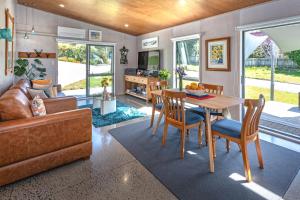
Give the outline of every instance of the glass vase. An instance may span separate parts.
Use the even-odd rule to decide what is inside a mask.
[[[182,77],[179,77],[179,91],[182,91],[183,89],[183,81]]]

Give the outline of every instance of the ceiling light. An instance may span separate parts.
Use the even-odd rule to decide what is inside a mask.
[[[63,8],[65,7],[64,4],[59,4],[60,7]]]
[[[29,37],[27,32],[25,32],[24,39],[29,39]]]
[[[31,32],[33,35],[35,33],[35,29],[33,24]]]
[[[128,24],[124,24],[124,25],[126,28],[130,26]]]
[[[185,5],[186,4],[186,0],[179,0],[179,4],[181,5]]]

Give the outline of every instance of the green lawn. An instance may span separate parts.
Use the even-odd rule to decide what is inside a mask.
[[[295,83],[300,84],[300,69],[292,70],[291,71],[275,69],[275,81],[289,83]],[[246,67],[245,70],[245,74],[246,78],[252,78],[266,80],[270,80],[271,76],[271,71],[270,67],[266,66],[263,66],[259,67]]]
[[[86,87],[86,80],[84,79],[85,80],[81,80],[70,84],[63,87],[63,90],[70,90],[85,89]],[[92,88],[97,87],[101,87],[101,80],[104,78],[112,78],[109,76],[103,76],[101,77],[91,77],[90,80],[90,87]],[[113,85],[112,84],[111,80],[109,86]]]
[[[282,91],[275,90],[275,101],[280,102],[291,104],[298,105],[298,95],[297,93],[293,93]],[[266,88],[262,88],[253,86],[246,86],[246,95],[245,93],[246,98],[255,99],[257,99],[259,94],[263,94],[268,102],[270,99],[270,89]]]

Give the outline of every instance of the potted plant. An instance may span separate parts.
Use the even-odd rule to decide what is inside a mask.
[[[38,59],[34,59],[33,62],[34,63],[28,63],[30,62],[26,59],[20,59],[20,58],[16,60],[16,64],[14,67],[14,74],[19,77],[22,77],[24,74],[28,80],[41,79],[45,79],[46,75],[47,75],[46,70],[46,68],[44,68],[42,62]],[[29,65],[29,64],[30,64],[30,68]]]
[[[108,92],[107,91],[107,87],[108,87],[111,80],[112,79],[110,79],[106,77],[102,79],[101,82],[101,87],[103,87],[103,92],[102,96],[104,100],[109,100],[110,96]]]
[[[179,90],[182,91],[183,89],[183,77],[187,74],[185,72],[185,68],[183,66],[179,66],[176,70],[177,75],[178,73],[179,81]]]
[[[159,76],[161,80],[168,80],[170,78],[171,74],[167,69],[163,69],[159,71]]]

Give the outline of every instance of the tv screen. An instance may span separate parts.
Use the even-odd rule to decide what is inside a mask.
[[[160,51],[158,50],[154,50],[156,51],[151,51],[139,52],[138,55],[138,68],[144,70],[159,70],[160,66]]]

